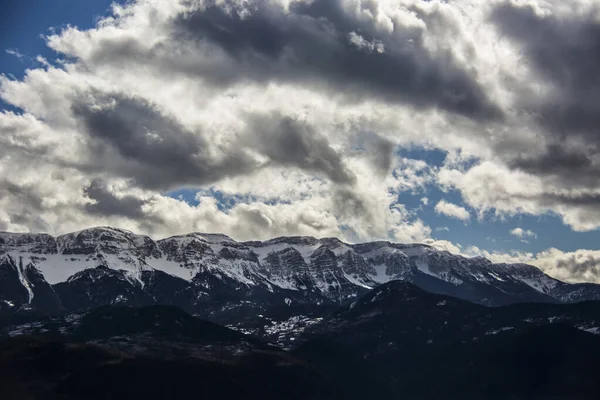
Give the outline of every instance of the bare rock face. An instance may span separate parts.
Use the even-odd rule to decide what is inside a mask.
[[[11,250],[26,250],[33,254],[53,254],[57,253],[57,243],[55,238],[46,234],[22,234],[0,233],[0,254],[3,254]]]
[[[206,257],[215,257],[212,248],[203,240],[192,235],[184,236],[169,238],[158,242],[158,247],[167,260],[181,263],[192,266],[194,262],[197,262]]]

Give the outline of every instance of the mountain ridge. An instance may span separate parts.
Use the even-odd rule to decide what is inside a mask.
[[[47,234],[37,234],[0,232],[0,310],[34,309],[48,313],[70,312],[113,304],[140,306],[154,304],[176,305],[194,314],[228,325],[277,309],[278,318],[286,318],[281,309],[290,308],[287,318],[298,317],[297,310],[292,313],[291,306],[312,309],[303,316],[320,317],[314,313],[315,307],[325,309],[348,304],[382,284],[397,280],[409,282],[427,291],[456,297],[489,306],[496,306],[522,302],[561,303],[600,299],[600,285],[564,283],[547,275],[536,267],[524,264],[496,264],[482,257],[469,258],[436,249],[426,244],[403,244],[384,241],[350,244],[335,238],[319,239],[305,236],[279,237],[264,241],[238,242],[226,235],[194,232],[155,240],[147,236],[112,227],[95,227],[55,237]]]

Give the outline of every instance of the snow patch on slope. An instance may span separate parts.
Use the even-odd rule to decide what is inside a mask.
[[[357,286],[368,289],[373,289],[374,286],[370,286],[366,284],[357,278],[349,274],[344,273],[344,276],[348,281]]]
[[[155,269],[180,278],[185,280],[190,281],[198,271],[197,268],[188,268],[180,263],[174,261],[170,261],[163,257],[164,258],[148,258],[146,261],[149,266]]]
[[[319,244],[313,245],[302,245],[282,243],[278,243],[274,244],[269,244],[262,246],[248,246],[256,255],[257,253],[258,258],[261,263],[272,253],[276,253],[281,251],[287,248],[292,248],[299,252],[302,257],[307,265],[310,265],[311,261],[311,257],[315,250],[320,246]]]
[[[18,273],[19,279],[22,285],[24,286],[28,293],[28,304],[32,304],[31,303],[34,297],[34,293],[25,274],[25,273],[24,269],[27,267],[23,267],[22,263],[20,261],[19,263],[15,263],[16,265],[16,269]]]

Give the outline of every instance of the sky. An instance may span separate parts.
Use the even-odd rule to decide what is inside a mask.
[[[285,235],[335,236],[350,242],[382,240],[425,243],[459,254],[488,257],[496,262],[527,262],[562,280],[600,282],[600,73],[600,5],[594,0],[473,0],[451,1],[389,0],[134,0],[126,2],[59,0],[3,1],[0,16],[0,230],[59,234],[105,224],[159,237],[194,231],[224,233],[238,240],[265,239]]]

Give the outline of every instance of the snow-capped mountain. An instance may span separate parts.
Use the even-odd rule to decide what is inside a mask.
[[[487,305],[500,305],[526,301],[541,302],[571,302],[600,299],[600,286],[591,284],[568,284],[549,277],[535,267],[522,264],[494,264],[485,258],[465,258],[421,244],[404,245],[381,241],[361,244],[348,244],[334,238],[318,239],[310,237],[282,237],[266,241],[238,242],[224,235],[193,233],[155,241],[147,236],[109,227],[99,227],[55,237],[45,234],[0,233],[0,309],[33,309],[43,312],[58,312],[92,308],[106,304],[144,305],[157,303],[175,305],[197,314],[225,318],[222,323],[231,323],[223,315],[235,315],[238,321],[242,310],[251,315],[269,308],[315,305],[327,306],[348,304],[375,287],[392,280],[405,280],[431,292],[445,294]]]

